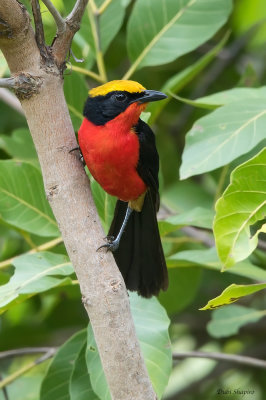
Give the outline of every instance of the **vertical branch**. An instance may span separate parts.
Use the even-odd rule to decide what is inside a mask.
[[[39,1],[37,0],[31,0],[31,3],[32,9],[35,25],[35,36],[37,45],[40,51],[40,53],[43,58],[47,58],[47,49],[45,44],[45,40],[43,26],[40,9]]]

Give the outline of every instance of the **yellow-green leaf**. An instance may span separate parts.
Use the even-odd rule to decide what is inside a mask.
[[[266,147],[257,155],[248,161],[240,165],[232,172],[230,184],[216,205],[216,216],[214,222],[214,232],[218,254],[225,268],[232,266],[237,262],[242,260],[249,256],[256,247],[258,242],[258,234],[264,230],[264,226],[260,226],[252,235],[249,228],[259,221],[264,222],[266,211]]]
[[[260,283],[262,284],[244,285],[240,285],[232,284],[228,287],[217,297],[209,301],[206,306],[202,307],[200,310],[214,309],[219,307],[233,303],[245,296],[249,295],[266,288],[266,283]]]

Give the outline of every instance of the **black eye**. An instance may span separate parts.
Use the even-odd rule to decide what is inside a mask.
[[[122,102],[126,100],[126,95],[122,93],[117,94],[115,95],[115,99],[120,102]]]

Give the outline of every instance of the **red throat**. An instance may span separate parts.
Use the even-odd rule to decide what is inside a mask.
[[[80,147],[86,163],[92,175],[96,179],[106,192],[122,200],[127,201],[133,200],[139,197],[146,189],[146,185],[140,177],[136,170],[139,158],[139,141],[133,127],[137,124],[141,112],[145,109],[146,105],[144,104],[133,103],[122,113],[115,118],[104,125],[96,126],[85,118],[78,133]]]

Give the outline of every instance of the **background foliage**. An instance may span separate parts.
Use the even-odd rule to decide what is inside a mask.
[[[265,69],[266,7],[264,1],[198,0],[90,0],[80,31],[75,36],[72,49],[76,57],[85,59],[81,64],[70,58],[64,77],[66,97],[75,130],[79,128],[82,118],[82,108],[89,88],[107,80],[129,78],[140,81],[145,87],[163,91],[169,95],[167,101],[151,104],[145,117],[154,128],[161,161],[161,192],[162,202],[159,225],[170,274],[170,288],[157,299],[145,300],[130,294],[132,310],[146,363],[155,389],[161,399],[214,399],[219,388],[255,390],[248,398],[263,400],[266,388],[262,369],[202,359],[187,359],[177,362],[172,366],[168,327],[173,351],[198,350],[236,354],[240,353],[262,358],[266,357],[265,328],[266,244],[265,240],[266,190],[266,165],[265,136],[266,108]],[[0,399],[42,400],[55,398],[93,400],[110,398],[101,367],[96,345],[81,302],[79,288],[53,216],[45,197],[39,165],[24,116],[1,101],[0,164],[0,334],[1,350],[46,346],[51,347],[45,358],[29,354],[0,360]],[[109,226],[115,201],[103,192],[95,180],[90,180],[94,198],[105,229]],[[43,5],[42,10],[47,43],[51,43],[55,33],[55,24]],[[71,10],[74,1],[55,0],[55,4],[64,16]],[[10,76],[5,60],[0,58],[0,76]],[[51,361],[46,360],[54,351],[55,345],[60,348]],[[24,2],[30,13],[29,2]]]

